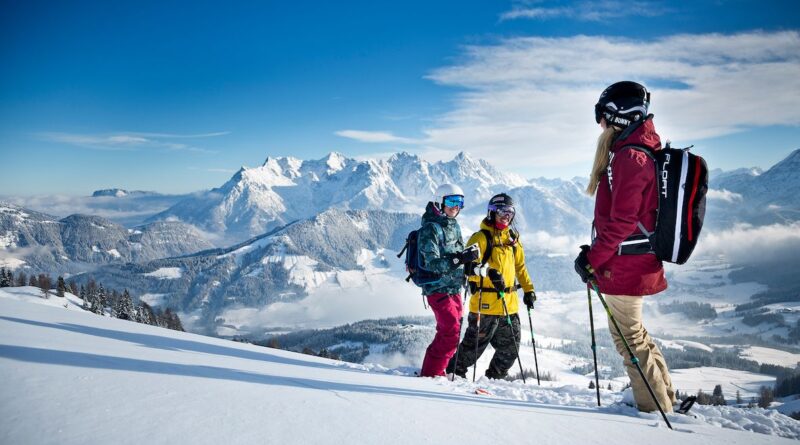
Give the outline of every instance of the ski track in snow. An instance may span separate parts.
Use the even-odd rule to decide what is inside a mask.
[[[527,384],[519,380],[513,382],[490,380],[482,375],[474,382],[458,377],[452,382],[449,377],[435,377],[435,381],[447,391],[462,394],[474,394],[479,389],[487,390],[491,394],[484,397],[546,405],[593,408],[597,406],[596,390],[570,385],[560,386],[556,383],[543,381],[541,387],[536,384],[534,377],[528,378]],[[691,425],[708,424],[729,429],[767,434],[794,439],[800,439],[800,423],[772,409],[754,408],[745,409],[736,407],[703,405],[695,404],[688,415],[673,413],[667,415],[674,429],[679,429],[678,425]],[[656,423],[664,423],[660,413],[643,413],[623,402],[623,393],[600,389],[601,405],[598,410],[603,412],[653,420]],[[379,372],[395,375],[414,376],[414,368],[400,368],[390,369],[374,364],[361,365],[342,362],[340,366],[372,372]]]
[[[400,444],[420,442],[461,444],[493,438],[498,444],[536,436],[540,443],[606,443],[623,440],[651,445],[663,445],[675,443],[726,444],[782,443],[785,439],[800,439],[800,423],[774,410],[695,405],[689,415],[668,415],[679,436],[669,431],[658,413],[642,413],[623,403],[627,394],[601,389],[602,407],[596,408],[595,390],[570,384],[529,379],[526,383],[480,379],[415,378],[411,367],[389,369],[380,365],[347,363],[157,328],[90,314],[80,309],[78,297],[41,299],[35,287],[0,289],[0,390],[5,396],[0,408],[0,443],[143,443],[265,443],[373,443]],[[504,428],[481,429],[482,419],[503,423]],[[458,422],[442,422],[442,408]],[[475,395],[478,388],[490,394]]]

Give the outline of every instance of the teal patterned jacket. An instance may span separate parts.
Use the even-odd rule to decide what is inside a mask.
[[[440,281],[423,286],[422,290],[424,295],[430,295],[435,293],[460,294],[465,280],[462,266],[454,267],[452,260],[453,254],[464,250],[464,243],[459,225],[455,218],[448,218],[433,202],[429,202],[422,218],[422,226],[419,232],[418,247],[422,264],[427,270],[442,274]],[[442,230],[437,230],[432,224],[438,224]],[[444,234],[444,240],[439,239]]]

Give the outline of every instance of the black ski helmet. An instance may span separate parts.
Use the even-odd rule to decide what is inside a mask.
[[[603,117],[605,117],[607,124],[616,126],[624,129],[633,123],[644,119],[647,115],[650,102],[650,94],[644,86],[638,83],[631,81],[623,81],[612,84],[602,92],[598,101],[595,107],[595,118],[598,125]]]
[[[507,208],[509,207],[513,209],[514,205],[514,201],[512,197],[505,193],[502,193],[495,195],[491,198],[487,207],[487,217],[490,222],[495,222],[496,211],[500,208]]]

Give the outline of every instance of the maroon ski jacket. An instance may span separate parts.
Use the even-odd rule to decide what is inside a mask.
[[[611,164],[612,184],[610,188],[607,174],[602,176],[597,190],[594,215],[594,222],[596,233],[588,258],[594,270],[598,285],[603,293],[614,295],[628,295],[635,296],[650,295],[663,291],[667,286],[662,263],[654,254],[628,255],[617,255],[619,244],[631,235],[641,233],[636,223],[640,221],[649,232],[654,230],[658,205],[657,186],[653,161],[642,151],[622,148],[633,144],[647,147],[654,151],[661,149],[661,142],[653,124],[651,115],[637,127],[626,129],[613,144],[611,151],[613,158]]]

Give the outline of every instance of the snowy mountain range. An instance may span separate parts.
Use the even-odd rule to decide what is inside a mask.
[[[354,160],[334,152],[319,160],[305,161],[290,157],[268,158],[262,166],[254,168],[243,167],[227,182],[218,188],[191,196],[163,212],[152,217],[150,221],[175,219],[195,225],[206,231],[220,235],[228,243],[241,241],[296,220],[309,218],[330,208],[368,210],[378,209],[382,210],[420,213],[426,202],[432,199],[436,187],[443,183],[459,184],[466,193],[468,210],[481,215],[485,210],[485,204],[494,193],[521,188],[537,199],[554,200],[553,207],[559,218],[567,219],[574,218],[582,210],[572,208],[545,188],[533,186],[517,175],[501,172],[484,160],[475,160],[465,153],[459,153],[452,161],[431,163],[408,153],[395,154],[387,160]],[[575,202],[575,196],[566,199]]]
[[[358,161],[334,152],[319,160],[305,161],[289,157],[269,158],[261,167],[243,168],[219,188],[181,197],[168,209],[150,217],[147,225],[127,229],[102,218],[76,215],[61,219],[7,204],[0,213],[0,262],[4,265],[57,274],[93,271],[75,278],[84,281],[92,277],[113,288],[127,288],[151,304],[175,307],[187,316],[188,325],[197,331],[223,335],[251,334],[266,325],[298,327],[316,321],[325,327],[367,318],[421,313],[400,301],[418,303],[418,289],[401,281],[405,276],[401,261],[390,255],[400,249],[405,235],[417,225],[422,209],[440,183],[453,182],[465,189],[468,204],[459,218],[465,235],[477,229],[490,195],[504,190],[517,200],[517,222],[537,290],[568,292],[576,289],[570,256],[578,244],[588,242],[593,200],[584,194],[585,179],[524,179],[460,152],[452,161],[431,163],[411,154],[399,153],[384,161]],[[800,217],[800,181],[795,173],[800,151],[796,151],[764,173],[750,168],[729,172],[713,171],[704,236],[725,247],[738,237],[753,238],[748,232],[736,233],[736,224],[784,224],[777,229],[790,232]],[[349,318],[326,318],[318,313],[342,311],[328,304],[352,305],[337,299],[343,288],[368,297]],[[150,196],[110,189],[93,198],[122,206]],[[715,277],[667,292],[707,293],[721,281]],[[767,276],[749,265],[730,274],[734,285]],[[799,287],[793,276],[784,274],[769,282],[790,293]],[[731,256],[713,266],[723,270],[736,262]],[[787,335],[779,325],[763,335]],[[689,270],[685,267],[668,272],[679,278]],[[372,304],[380,297],[392,302],[383,306]],[[706,254],[719,256],[714,249]]]

